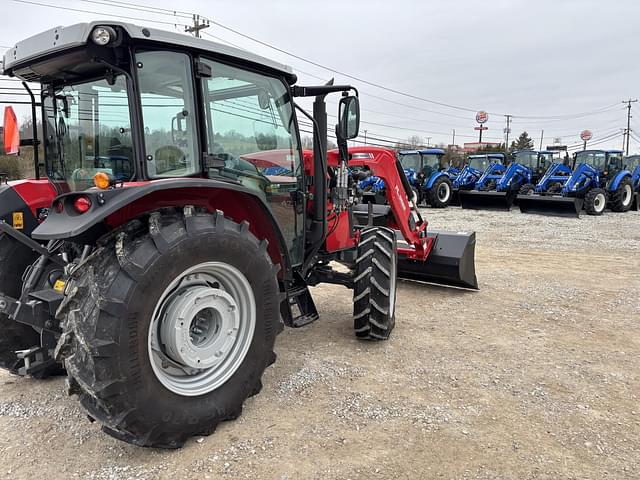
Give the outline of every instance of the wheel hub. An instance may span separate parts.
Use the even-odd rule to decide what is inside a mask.
[[[247,278],[236,268],[223,262],[206,262],[190,268],[174,279],[159,298],[151,320],[148,337],[148,350],[152,368],[158,380],[167,388],[177,394],[185,396],[199,396],[215,390],[227,381],[241,365],[250,347],[256,327],[256,305],[253,290]]]
[[[166,350],[167,355],[173,360],[188,367],[201,369],[212,367],[224,360],[236,340],[239,326],[239,317],[236,303],[232,297],[222,290],[205,286],[198,286],[187,289],[175,296],[167,308],[161,322],[160,339]]]
[[[449,187],[446,183],[442,183],[439,188],[438,191],[438,196],[440,201],[445,202],[449,197],[450,192],[449,191]]]

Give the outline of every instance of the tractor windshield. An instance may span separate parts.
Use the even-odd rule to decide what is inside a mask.
[[[589,165],[600,171],[604,170],[606,165],[606,153],[604,152],[583,151],[576,154],[575,164],[577,165],[581,163],[584,163]]]
[[[59,185],[61,191],[78,191],[93,187],[93,178],[96,172],[101,171],[111,174],[119,181],[132,179],[134,172],[134,165],[129,106],[125,76],[119,75],[108,80],[102,79],[67,85],[50,90],[45,88],[46,93],[43,99],[45,122],[45,146],[47,154],[48,175],[53,182]]]
[[[423,169],[425,174],[428,175],[435,171],[438,171],[441,167],[441,155],[435,154],[423,154]]]
[[[526,167],[531,168],[535,168],[537,165],[538,156],[537,152],[531,151],[522,151],[516,153],[516,157],[515,161],[520,164]]]
[[[478,170],[483,171],[489,166],[490,162],[487,156],[481,155],[483,156],[475,156],[469,157],[469,161],[468,163],[471,168]]]
[[[421,165],[421,158],[419,153],[408,153],[406,154],[400,154],[399,156],[401,164],[404,169],[412,169],[416,171],[420,171]]]
[[[640,167],[640,155],[634,155],[626,158],[626,169],[629,170],[634,171],[636,167]]]

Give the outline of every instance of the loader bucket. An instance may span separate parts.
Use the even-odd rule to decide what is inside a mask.
[[[580,218],[579,217],[583,206],[584,200],[580,198],[572,197],[555,196],[533,195],[519,195],[518,200],[519,208],[522,213],[530,213],[553,216]]]
[[[401,254],[398,257],[398,278],[432,283],[449,286],[473,289],[479,289],[475,271],[475,246],[476,240],[475,233],[459,233],[430,231],[428,237],[435,237],[435,244],[431,252],[425,261],[412,260]],[[402,247],[407,247],[406,243],[399,240],[398,245]],[[397,237],[402,238],[401,234],[397,231]]]
[[[463,209],[479,209],[498,210],[509,211],[513,205],[516,195],[515,193],[511,192],[481,191],[472,190],[468,191],[459,191],[460,203]]]

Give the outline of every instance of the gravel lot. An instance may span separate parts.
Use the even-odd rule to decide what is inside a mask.
[[[640,478],[640,295],[640,212],[574,219],[528,216],[513,212],[475,212],[452,208],[442,211],[425,210],[433,228],[458,231],[477,230],[477,269],[481,292],[469,292],[405,282],[399,284],[396,328],[390,342],[375,344],[356,342],[351,331],[351,295],[339,286],[324,286],[313,289],[322,320],[303,329],[285,331],[277,341],[278,362],[266,371],[263,392],[247,402],[241,419],[222,425],[214,436],[193,439],[179,452],[136,448],[113,440],[88,421],[74,398],[66,397],[62,378],[41,382],[0,374],[0,478],[172,479],[193,478],[342,479],[374,478],[527,479]]]

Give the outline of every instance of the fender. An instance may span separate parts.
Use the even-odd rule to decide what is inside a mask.
[[[626,170],[621,170],[623,171],[618,172],[611,182],[610,183],[607,189],[608,191],[612,192],[617,190],[621,182],[624,178],[627,178],[631,179],[632,177],[631,172],[630,172]]]
[[[433,185],[437,179],[443,176],[445,176],[450,177],[443,171],[437,171],[439,172],[434,172],[429,178],[425,185],[425,189],[430,189],[434,186]]]
[[[28,235],[36,228],[41,220],[46,217],[46,212],[55,197],[55,191],[51,185],[47,180],[22,180],[0,184],[0,220]]]
[[[280,227],[265,200],[258,195],[256,191],[239,184],[212,179],[194,178],[171,179],[146,182],[132,182],[121,187],[108,190],[90,189],[85,191],[68,193],[56,198],[47,220],[32,232],[33,238],[40,240],[63,239],[80,243],[91,244],[108,232],[139,216],[162,208],[181,207],[188,205],[200,206],[212,212],[218,209],[237,222],[248,221],[252,232],[259,238],[269,240],[268,251],[274,263],[284,264],[285,271],[289,271],[290,267],[288,248]],[[91,202],[89,210],[83,214],[79,214],[74,210],[73,203],[78,196],[87,196]]]

